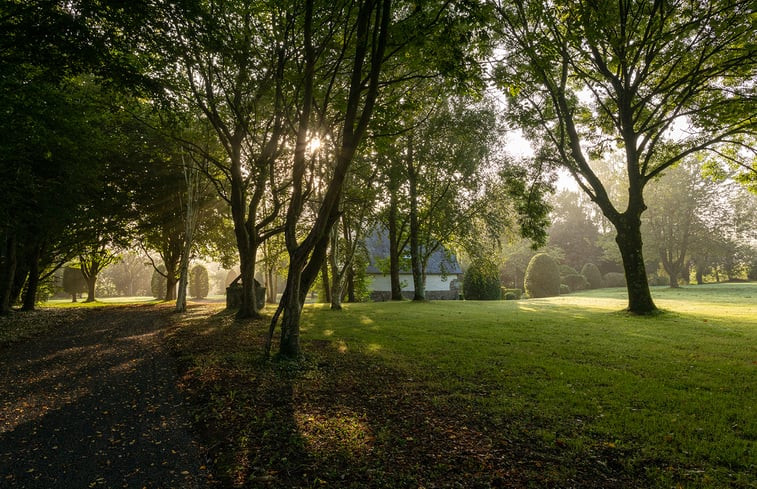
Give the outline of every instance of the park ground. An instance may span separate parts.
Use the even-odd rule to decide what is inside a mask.
[[[608,289],[539,300],[481,302],[381,303],[351,304],[339,313],[319,305],[307,306],[303,319],[303,357],[297,361],[261,358],[267,321],[239,322],[219,304],[194,304],[186,314],[173,314],[169,305],[153,304],[43,310],[30,319],[0,322],[0,350],[6,363],[21,351],[37,351],[47,338],[99,324],[110,331],[133,331],[137,324],[152,324],[151,359],[170,357],[159,371],[174,368],[175,378],[160,377],[177,388],[183,416],[174,420],[180,446],[189,436],[199,452],[186,455],[177,450],[173,476],[189,477],[194,483],[236,487],[367,487],[371,488],[418,487],[749,488],[757,488],[757,284],[723,284],[653,290],[662,315],[638,318],[622,312],[625,290]],[[36,424],[76,411],[52,404],[26,413],[24,441],[33,443]],[[119,339],[145,337],[111,332],[104,341],[111,346]],[[50,446],[40,446],[28,459],[49,457]],[[166,457],[145,444],[143,457]],[[11,428],[1,435],[6,439],[22,436]],[[166,444],[176,443],[166,431]]]

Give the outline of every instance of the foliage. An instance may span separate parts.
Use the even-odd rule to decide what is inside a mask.
[[[209,292],[209,277],[207,268],[202,265],[198,264],[191,269],[189,280],[189,292],[191,297],[201,299],[206,298]]]
[[[166,296],[166,292],[167,282],[165,275],[166,267],[161,263],[153,272],[151,279],[150,288],[153,297],[159,300],[164,300]]]
[[[463,293],[466,300],[497,300],[501,298],[501,294],[499,278],[499,272],[497,266],[493,261],[483,258],[479,258],[471,263],[465,273],[463,280]]]
[[[566,284],[562,283],[560,285],[559,291],[560,295],[568,294],[572,292],[572,290],[570,286]]]
[[[526,270],[524,284],[524,289],[530,298],[536,298],[556,296],[560,294],[560,277],[559,268],[556,261],[549,255],[545,253],[539,253],[532,258]]]
[[[562,264],[559,267],[560,272],[560,276],[563,277],[570,275],[575,275],[579,273],[576,269],[568,265]]]
[[[570,289],[570,291],[579,291],[589,289],[589,283],[585,276],[581,274],[570,274],[562,277],[561,279],[561,283],[568,286]]]
[[[610,272],[603,276],[603,282],[605,287],[625,287],[626,283],[625,277],[624,273]]]
[[[585,277],[588,283],[588,288],[593,289],[597,289],[602,287],[602,277],[601,273],[599,269],[595,264],[591,263],[586,263],[581,270],[581,275]]]

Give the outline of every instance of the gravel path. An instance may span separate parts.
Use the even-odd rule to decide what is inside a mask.
[[[176,387],[176,363],[161,345],[161,335],[167,328],[166,309],[153,306],[115,307],[87,310],[79,319],[35,339],[0,348],[0,488],[203,488],[211,485],[198,445],[193,439],[184,402]]]

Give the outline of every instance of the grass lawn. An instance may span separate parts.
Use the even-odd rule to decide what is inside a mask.
[[[260,354],[265,321],[240,323],[216,306],[195,306],[186,316],[172,316],[181,326],[171,340],[186,368],[183,387],[197,402],[195,416],[220,475],[231,485],[249,487],[647,487],[757,488],[757,283],[692,286],[676,290],[655,287],[652,295],[665,314],[638,318],[619,311],[625,306],[625,289],[605,289],[547,299],[514,301],[348,304],[342,312],[333,312],[320,304],[305,307],[302,362],[262,362]]]

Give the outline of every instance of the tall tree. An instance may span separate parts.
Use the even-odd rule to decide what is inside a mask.
[[[497,17],[495,28],[501,36],[506,58],[496,71],[496,80],[510,97],[509,113],[536,145],[540,157],[571,172],[579,186],[596,203],[616,230],[628,288],[628,311],[644,315],[656,311],[648,285],[642,250],[641,216],[647,207],[643,192],[664,170],[692,154],[707,151],[722,153],[744,145],[755,135],[757,124],[753,78],[757,61],[757,46],[754,42],[753,3],[749,0],[625,0],[617,2],[543,2],[534,0],[490,1]],[[615,147],[620,148],[625,160],[628,205],[622,210],[612,203],[604,184],[595,172],[592,161]]]
[[[163,83],[168,83],[181,105],[187,104],[199,110],[213,129],[224,151],[223,157],[206,153],[200,146],[190,145],[219,171],[207,171],[220,195],[230,206],[241,270],[243,293],[238,318],[260,317],[254,297],[256,256],[262,242],[282,230],[277,225],[282,193],[274,166],[285,149],[287,130],[284,118],[284,73],[286,60],[294,63],[289,32],[292,28],[293,17],[299,9],[297,2],[245,1],[229,1],[212,0],[198,3],[191,8],[177,5],[171,16],[170,34],[159,39],[164,57]]]
[[[383,0],[345,0],[337,3],[309,0],[298,20],[302,66],[297,86],[302,87],[298,99],[296,133],[291,171],[292,196],[287,207],[285,235],[290,261],[286,287],[279,310],[272,320],[272,329],[283,312],[280,352],[283,356],[299,355],[299,321],[306,293],[318,274],[326,254],[331,228],[337,221],[344,182],[371,120],[382,88],[405,80],[438,74],[442,66],[460,68],[471,57],[454,49],[469,41],[460,27],[466,20],[465,4],[445,2],[427,2],[423,3]],[[334,150],[329,156],[331,171],[323,182],[325,190],[317,212],[306,227],[302,227],[311,159],[306,152],[309,139],[324,131],[332,141]],[[431,55],[433,50],[441,56],[425,58],[423,63],[407,65],[407,55],[413,48],[421,57],[424,45],[428,50],[423,54]],[[454,74],[465,75],[466,71],[461,69]]]

